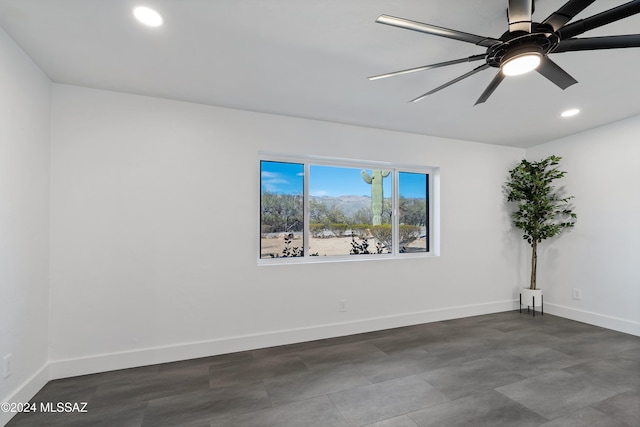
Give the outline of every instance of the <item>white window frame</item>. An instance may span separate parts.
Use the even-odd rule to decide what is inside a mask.
[[[303,191],[304,207],[304,218],[303,241],[306,246],[302,256],[298,257],[270,258],[261,258],[261,232],[261,206],[258,202],[258,229],[257,255],[258,265],[280,265],[310,263],[343,262],[356,262],[363,261],[436,257],[440,255],[440,168],[435,166],[427,166],[375,161],[304,155],[299,155],[264,152],[258,152],[258,174],[260,174],[260,161],[304,164],[304,187]],[[309,229],[310,218],[309,199],[309,175],[310,165],[342,167],[364,169],[382,169],[391,171],[392,201],[392,217],[393,247],[391,253],[385,254],[331,255],[327,256],[310,256],[309,249],[310,234]],[[428,194],[427,204],[428,216],[427,234],[429,251],[424,252],[404,253],[399,253],[399,238],[398,209],[399,199],[398,172],[416,173],[429,175],[427,190]],[[260,179],[258,179],[258,192],[257,200],[260,201]]]

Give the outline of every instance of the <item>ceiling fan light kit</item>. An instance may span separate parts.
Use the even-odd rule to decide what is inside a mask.
[[[526,52],[505,60],[501,67],[502,71],[505,76],[514,76],[524,74],[534,70],[541,64],[542,55],[536,52],[534,53]]]
[[[532,21],[534,7],[533,0],[508,0],[507,10],[508,30],[498,38],[486,37],[388,15],[382,15],[374,22],[469,43],[486,48],[486,52],[468,57],[372,76],[369,80],[375,80],[462,63],[484,60],[484,64],[411,100],[417,102],[447,87],[488,68],[499,68],[498,72],[477,101],[475,105],[485,102],[496,89],[505,77],[527,73],[534,70],[563,90],[578,82],[574,78],[549,58],[549,54],[588,50],[640,47],[640,34],[575,38],[583,33],[633,15],[640,13],[640,0],[634,0],[584,19],[568,23],[596,0],[570,0],[540,23]]]

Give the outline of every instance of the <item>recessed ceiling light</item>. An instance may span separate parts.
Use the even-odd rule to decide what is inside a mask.
[[[141,6],[136,8],[132,11],[137,20],[145,25],[153,27],[157,27],[162,25],[163,19],[161,15],[156,11],[150,8]]]
[[[561,113],[561,117],[566,118],[574,116],[578,114],[579,114],[580,110],[578,109],[570,109]]]

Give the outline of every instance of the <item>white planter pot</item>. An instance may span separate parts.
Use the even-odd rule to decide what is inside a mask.
[[[532,290],[528,288],[523,288],[520,294],[521,300],[521,304],[524,306],[533,307],[537,307],[542,306],[542,290],[538,289]]]

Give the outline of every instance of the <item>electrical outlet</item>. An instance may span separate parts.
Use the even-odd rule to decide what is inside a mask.
[[[580,300],[582,297],[582,293],[581,289],[575,288],[573,290],[573,299],[578,300]]]
[[[345,299],[341,299],[340,301],[339,299],[339,311],[342,312],[346,312],[347,310],[346,301]]]
[[[3,361],[3,367],[2,371],[3,375],[3,378],[6,378],[10,376],[12,372],[12,366],[11,362],[12,354],[8,354],[4,356]]]

